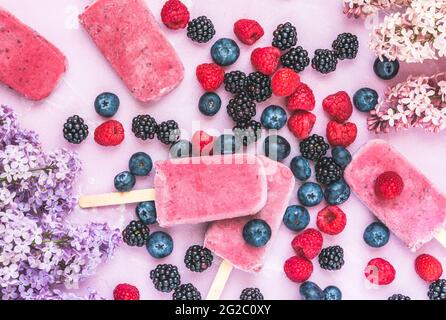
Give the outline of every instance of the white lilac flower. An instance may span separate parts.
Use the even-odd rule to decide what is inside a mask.
[[[446,128],[446,73],[440,73],[430,77],[423,76],[417,77],[409,77],[406,81],[386,90],[386,99],[379,104],[370,114],[368,121],[368,125],[369,129],[378,133],[389,132],[388,128],[393,128],[397,129],[413,127],[420,127],[431,132],[437,132]]]

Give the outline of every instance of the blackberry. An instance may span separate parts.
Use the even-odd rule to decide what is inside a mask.
[[[186,267],[193,272],[202,272],[209,268],[212,264],[213,258],[212,252],[208,249],[204,247],[197,245],[193,245],[187,249],[184,260]]]
[[[329,144],[325,142],[324,137],[314,134],[300,142],[300,151],[302,156],[306,159],[316,161],[320,158],[326,154],[329,148]]]
[[[241,292],[240,299],[241,300],[264,300],[264,298],[262,294],[258,288],[246,288]]]
[[[285,50],[290,48],[296,45],[297,41],[297,34],[296,29],[290,22],[286,22],[286,23],[278,25],[276,29],[273,34],[273,40],[272,45],[277,48],[281,50]]]
[[[317,49],[314,56],[312,60],[312,68],[323,74],[327,74],[336,70],[337,64],[337,58],[335,52],[327,49]]]
[[[337,39],[333,42],[332,47],[338,59],[342,60],[347,59],[355,59],[358,52],[359,46],[359,42],[357,36],[350,33],[343,33],[338,35]]]
[[[336,163],[332,157],[323,157],[316,162],[315,169],[316,175],[316,179],[320,184],[328,185],[341,179],[343,174],[343,169]]]
[[[172,298],[174,300],[201,300],[201,295],[197,288],[190,283],[186,284],[183,284],[175,288]]]
[[[253,72],[248,76],[248,80],[246,88],[246,92],[248,93],[249,97],[257,102],[261,102],[267,100],[272,96],[272,92],[271,81],[270,77],[259,72]]]
[[[224,82],[225,88],[225,90],[233,94],[237,94],[245,91],[248,82],[247,77],[245,73],[241,71],[232,71],[230,72],[225,74]]]
[[[389,300],[410,300],[412,299],[408,296],[407,296],[400,294],[394,294],[387,299]]]
[[[167,145],[171,145],[177,141],[179,140],[181,133],[178,125],[176,121],[172,120],[168,120],[163,122],[158,126],[157,137],[161,142]]]
[[[132,131],[135,135],[138,138],[143,140],[152,139],[154,138],[158,130],[158,126],[155,119],[149,115],[138,115],[137,117],[133,118],[132,123]]]
[[[319,263],[321,268],[327,270],[337,270],[341,269],[344,264],[343,253],[343,249],[339,246],[329,246],[331,247],[324,248],[319,255]]]
[[[69,142],[73,144],[79,144],[86,139],[89,133],[88,129],[88,125],[85,124],[83,119],[77,115],[68,118],[64,125],[63,130],[64,138]]]
[[[308,51],[307,51],[300,46],[295,47],[297,48],[293,48],[284,54],[280,58],[282,66],[290,68],[297,72],[301,72],[310,64],[310,60],[308,56]]]
[[[251,120],[246,122],[242,121],[243,122],[238,122],[234,128],[233,129],[234,135],[246,146],[257,141],[261,136],[261,123],[254,120]]]
[[[122,234],[123,240],[127,245],[132,246],[136,246],[141,247],[145,245],[149,237],[150,229],[140,221],[131,221],[123,231]]]
[[[446,300],[446,279],[440,279],[430,284],[428,294],[427,294],[430,300]]]
[[[245,93],[239,93],[234,98],[229,101],[227,108],[227,113],[235,122],[248,121],[256,115],[256,105],[249,96]]]
[[[187,36],[192,40],[199,43],[205,43],[211,40],[215,34],[215,29],[212,21],[205,16],[201,16],[194,19],[189,22],[187,28]]]
[[[177,266],[169,264],[159,264],[155,269],[150,271],[150,277],[155,287],[158,291],[165,292],[170,292],[180,285],[181,281]]]

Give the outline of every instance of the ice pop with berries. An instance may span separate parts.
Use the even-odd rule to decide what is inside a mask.
[[[259,272],[263,266],[268,253],[278,232],[282,219],[295,185],[295,179],[291,171],[287,166],[262,156],[259,156],[265,168],[267,176],[268,194],[267,204],[257,215],[213,222],[209,227],[205,236],[204,246],[212,251],[224,260],[221,265],[207,298],[209,300],[214,300],[219,298],[224,287],[226,281],[232,269],[232,266],[247,272]],[[245,241],[243,235],[243,231],[246,224],[254,219],[259,219],[265,221],[269,226],[271,230],[271,238],[265,245],[258,247],[253,246]]]
[[[66,58],[57,48],[35,31],[20,21],[10,13],[0,7],[0,81],[25,97],[31,100],[41,100],[49,96],[53,91],[66,70]]]
[[[355,193],[370,210],[402,241],[414,252],[426,243],[435,238],[446,246],[446,238],[444,230],[446,223],[446,198],[428,179],[389,144],[382,140],[372,140],[359,150],[350,164],[345,171],[345,179]]]
[[[106,58],[137,100],[145,102],[157,100],[171,91],[179,85],[184,76],[184,68],[172,45],[167,40],[157,22],[143,0],[97,0],[92,5],[88,6],[80,16],[80,22]]]
[[[79,203],[81,208],[85,208],[155,200],[158,224],[162,227],[167,227],[184,224],[193,224],[256,214],[264,207],[267,200],[267,180],[264,166],[260,159],[252,155],[236,154],[238,155],[213,156],[177,159],[156,162],[155,188],[124,193],[115,193],[81,197]]]

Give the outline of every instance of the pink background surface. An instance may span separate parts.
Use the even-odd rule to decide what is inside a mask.
[[[11,106],[18,114],[22,125],[39,132],[44,148],[66,147],[78,152],[83,163],[84,170],[78,185],[79,194],[113,191],[113,178],[118,172],[126,170],[129,157],[136,151],[146,151],[155,160],[167,159],[169,150],[158,141],[143,142],[136,139],[131,132],[131,119],[138,114],[149,113],[159,121],[175,119],[185,131],[185,138],[197,129],[197,122],[210,133],[218,133],[233,126],[224,109],[229,97],[222,88],[218,92],[223,100],[222,110],[213,119],[206,118],[199,113],[197,106],[202,90],[197,84],[194,73],[196,65],[211,61],[209,51],[213,41],[207,44],[199,45],[188,40],[184,31],[171,31],[164,28],[169,39],[176,48],[186,67],[185,79],[178,89],[158,102],[146,104],[139,103],[133,98],[77,22],[77,16],[90,0],[19,0],[1,0],[1,5],[46,37],[65,53],[69,62],[69,69],[63,81],[51,97],[39,103],[27,102],[5,87],[0,87],[0,102]],[[299,44],[311,52],[318,48],[327,48],[340,32],[351,32],[359,35],[361,46],[357,60],[340,62],[337,72],[322,77],[310,68],[301,73],[302,79],[312,87],[316,95],[318,120],[313,132],[325,135],[325,127],[328,119],[322,111],[321,102],[324,96],[344,89],[352,95],[359,88],[369,86],[382,93],[387,84],[376,77],[372,69],[374,57],[367,47],[368,34],[367,25],[361,20],[350,20],[342,15],[341,0],[225,0],[187,0],[192,17],[206,15],[213,20],[217,31],[214,40],[225,36],[233,38],[232,25],[239,18],[254,18],[259,20],[267,33],[256,46],[270,45],[272,32],[279,23],[291,21],[298,29]],[[324,246],[340,244],[344,249],[346,263],[340,271],[332,272],[321,270],[316,260],[312,279],[323,288],[332,284],[341,288],[345,299],[385,299],[393,293],[402,293],[417,299],[425,299],[428,286],[416,275],[413,265],[417,254],[411,253],[393,234],[388,245],[380,249],[371,249],[362,240],[363,229],[375,219],[353,195],[342,208],[348,215],[348,225],[340,236],[324,236]],[[202,244],[206,225],[174,227],[167,231],[173,236],[175,247],[172,255],[162,260],[155,260],[142,248],[130,248],[124,245],[118,249],[114,258],[99,268],[97,275],[84,283],[81,289],[93,287],[109,299],[116,284],[126,282],[137,285],[143,299],[171,299],[170,294],[162,294],[155,290],[149,278],[149,273],[158,263],[171,263],[179,266],[183,283],[192,282],[205,296],[221,260],[216,258],[212,268],[202,274],[192,273],[184,267],[183,259],[185,251],[191,244]],[[289,281],[282,271],[283,262],[294,253],[290,245],[294,233],[282,226],[263,271],[256,275],[234,270],[221,297],[225,299],[237,299],[243,287],[258,286],[268,299],[299,299],[298,285]],[[87,120],[92,131],[102,120],[94,111],[93,100],[102,91],[113,91],[121,98],[121,107],[115,118],[123,123],[128,137],[118,148],[105,149],[94,143],[92,133],[84,144],[74,147],[65,142],[61,133],[62,125],[68,116],[78,114]],[[388,140],[442,190],[446,190],[445,170],[446,140],[443,133],[430,134],[417,130],[382,137]],[[77,210],[71,219],[78,222],[107,221],[111,226],[122,228],[134,217],[134,205],[87,211]],[[369,285],[364,279],[363,270],[369,259],[382,256],[392,262],[397,271],[396,279],[391,285],[377,288]],[[430,62],[422,65],[402,65],[400,74],[390,84],[403,80],[410,74],[434,73],[444,69],[445,63]],[[368,140],[377,136],[365,130],[365,115],[355,112],[352,119],[359,125],[359,137],[349,150],[354,151]],[[240,45],[242,53],[237,63],[227,69],[251,72],[250,53],[255,47]],[[419,250],[435,255],[446,266],[446,250],[434,241]],[[292,154],[283,162],[287,164],[298,152],[298,143],[284,127],[279,133],[287,138],[292,146]],[[145,1],[158,19],[164,0]],[[284,105],[284,100],[273,98],[267,103],[258,104],[257,120],[266,104]],[[152,186],[153,176],[138,180],[137,188],[146,188]],[[315,223],[315,216],[322,205],[310,210],[312,227]],[[290,204],[298,203],[294,192]]]

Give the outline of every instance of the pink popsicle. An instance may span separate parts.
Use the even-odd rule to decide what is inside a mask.
[[[253,155],[238,155],[215,156],[196,158],[177,159],[156,162],[155,191],[155,200],[159,225],[163,227],[168,227],[181,224],[193,224],[256,214],[265,206],[267,195],[267,184],[265,170],[262,163]]]
[[[14,90],[31,100],[40,100],[46,98],[52,93],[66,69],[66,60],[64,55],[53,45],[35,31],[24,24],[11,14],[0,7],[0,81]]]
[[[389,144],[382,140],[372,140],[364,146],[357,153],[345,172],[345,179],[355,193],[370,210],[401,240],[412,250],[416,250],[426,243],[432,240],[435,236],[446,224],[446,197],[423,175]],[[397,199],[383,201],[377,198],[374,192],[374,182],[379,175],[387,171],[396,171],[402,178],[405,185],[403,192]]]
[[[205,238],[204,245],[222,258],[228,261],[235,267],[242,270],[250,272],[259,272],[264,264],[266,256],[276,236],[282,221],[283,215],[287,206],[295,184],[295,179],[290,169],[282,164],[261,156],[260,158],[266,169],[267,174],[268,198],[266,205],[257,215],[249,217],[244,217],[233,219],[214,222],[209,227],[206,233]],[[243,238],[242,233],[244,225],[250,220],[255,218],[265,220],[271,228],[272,232],[272,236],[270,241],[265,246],[257,248],[249,245]]]
[[[157,100],[177,87],[184,77],[184,68],[174,49],[167,40],[154,17],[145,4],[143,0],[97,0],[81,14],[80,21],[98,47],[134,96],[139,100],[145,102]]]

